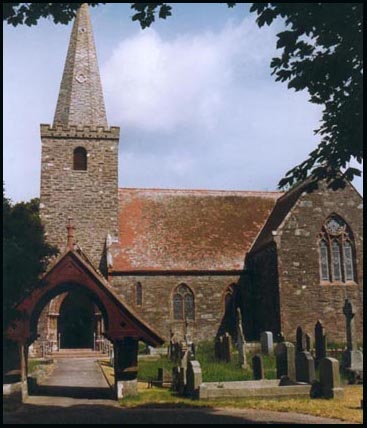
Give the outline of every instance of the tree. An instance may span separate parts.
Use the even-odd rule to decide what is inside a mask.
[[[46,268],[48,259],[57,254],[57,249],[51,246],[45,242],[43,227],[39,215],[39,199],[33,199],[29,202],[23,202],[13,205],[10,200],[6,198],[3,190],[3,328],[5,330],[13,318],[17,316],[14,306],[24,295],[34,287],[38,285],[38,280],[40,275]]]
[[[284,19],[286,30],[278,34],[277,48],[282,49],[279,57],[273,58],[270,65],[277,81],[288,82],[288,88],[292,88],[296,91],[307,89],[310,95],[310,102],[324,106],[321,125],[315,132],[320,135],[321,141],[315,150],[311,152],[306,160],[289,171],[279,183],[280,187],[290,186],[309,177],[315,184],[319,180],[326,179],[332,188],[345,187],[345,179],[351,180],[362,173],[359,169],[349,167],[349,162],[353,159],[360,163],[363,161],[363,127],[362,123],[363,63],[363,3],[253,3],[249,11],[257,14],[257,24],[261,27],[266,24],[271,25],[278,17]],[[67,23],[72,19],[80,3],[3,3],[4,20],[13,25],[24,24],[35,25],[40,17],[51,16],[55,22]],[[139,21],[142,28],[149,27],[155,20],[156,15],[164,19],[171,15],[172,6],[166,3],[131,3],[131,8],[137,11],[131,19]],[[237,3],[227,3],[228,7],[234,7]],[[93,6],[106,3],[88,3]]]

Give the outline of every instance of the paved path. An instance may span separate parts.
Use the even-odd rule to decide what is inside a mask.
[[[18,410],[4,413],[3,423],[8,424],[264,424],[326,424],[343,423],[336,420],[292,413],[285,413],[248,409],[179,408],[169,407],[152,408],[140,407],[132,409],[121,408],[116,401],[110,399],[110,390],[96,362],[92,359],[74,359],[73,361],[67,360],[58,360],[52,374],[40,385],[36,386],[34,393]]]

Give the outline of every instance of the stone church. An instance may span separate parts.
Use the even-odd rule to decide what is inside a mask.
[[[40,211],[48,242],[60,248],[60,254],[51,264],[46,274],[70,269],[64,259],[71,250],[79,260],[78,269],[99,281],[139,323],[142,333],[139,339],[157,334],[167,342],[173,333],[177,338],[186,335],[195,341],[210,340],[223,331],[234,333],[236,307],[241,309],[246,340],[255,340],[264,329],[293,341],[297,325],[312,335],[316,321],[321,320],[327,332],[329,342],[345,342],[345,321],[342,309],[346,298],[352,301],[356,309],[356,331],[358,340],[362,340],[363,295],[362,224],[363,201],[359,194],[349,182],[344,190],[331,191],[322,182],[317,190],[308,193],[308,182],[302,183],[287,192],[183,190],[118,188],[118,163],[119,127],[108,126],[88,6],[83,4],[77,14],[72,31],[58,98],[53,125],[41,124],[42,156]],[[39,340],[45,340],[65,348],[91,347],[94,340],[100,340],[106,328],[103,305],[83,290],[78,275],[68,277],[69,285],[43,302],[38,323]]]

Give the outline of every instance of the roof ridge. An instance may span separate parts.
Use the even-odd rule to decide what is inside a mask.
[[[225,189],[192,189],[170,188],[149,188],[141,187],[143,188],[135,187],[119,187],[118,190],[120,191],[127,190],[148,191],[146,190],[153,191],[166,191],[189,192],[221,192],[225,193],[226,192],[231,193],[229,192],[236,193],[253,193],[270,194],[283,195],[286,193],[282,191],[273,191],[251,190],[241,190],[229,189],[231,190]]]

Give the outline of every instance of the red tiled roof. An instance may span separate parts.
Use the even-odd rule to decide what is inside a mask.
[[[283,194],[279,192],[187,190],[146,189],[136,189],[120,188],[119,193],[119,242],[112,244],[111,251],[113,258],[113,271],[178,271],[197,270],[201,271],[220,270],[237,270],[243,268],[245,255],[268,217],[277,199]]]

